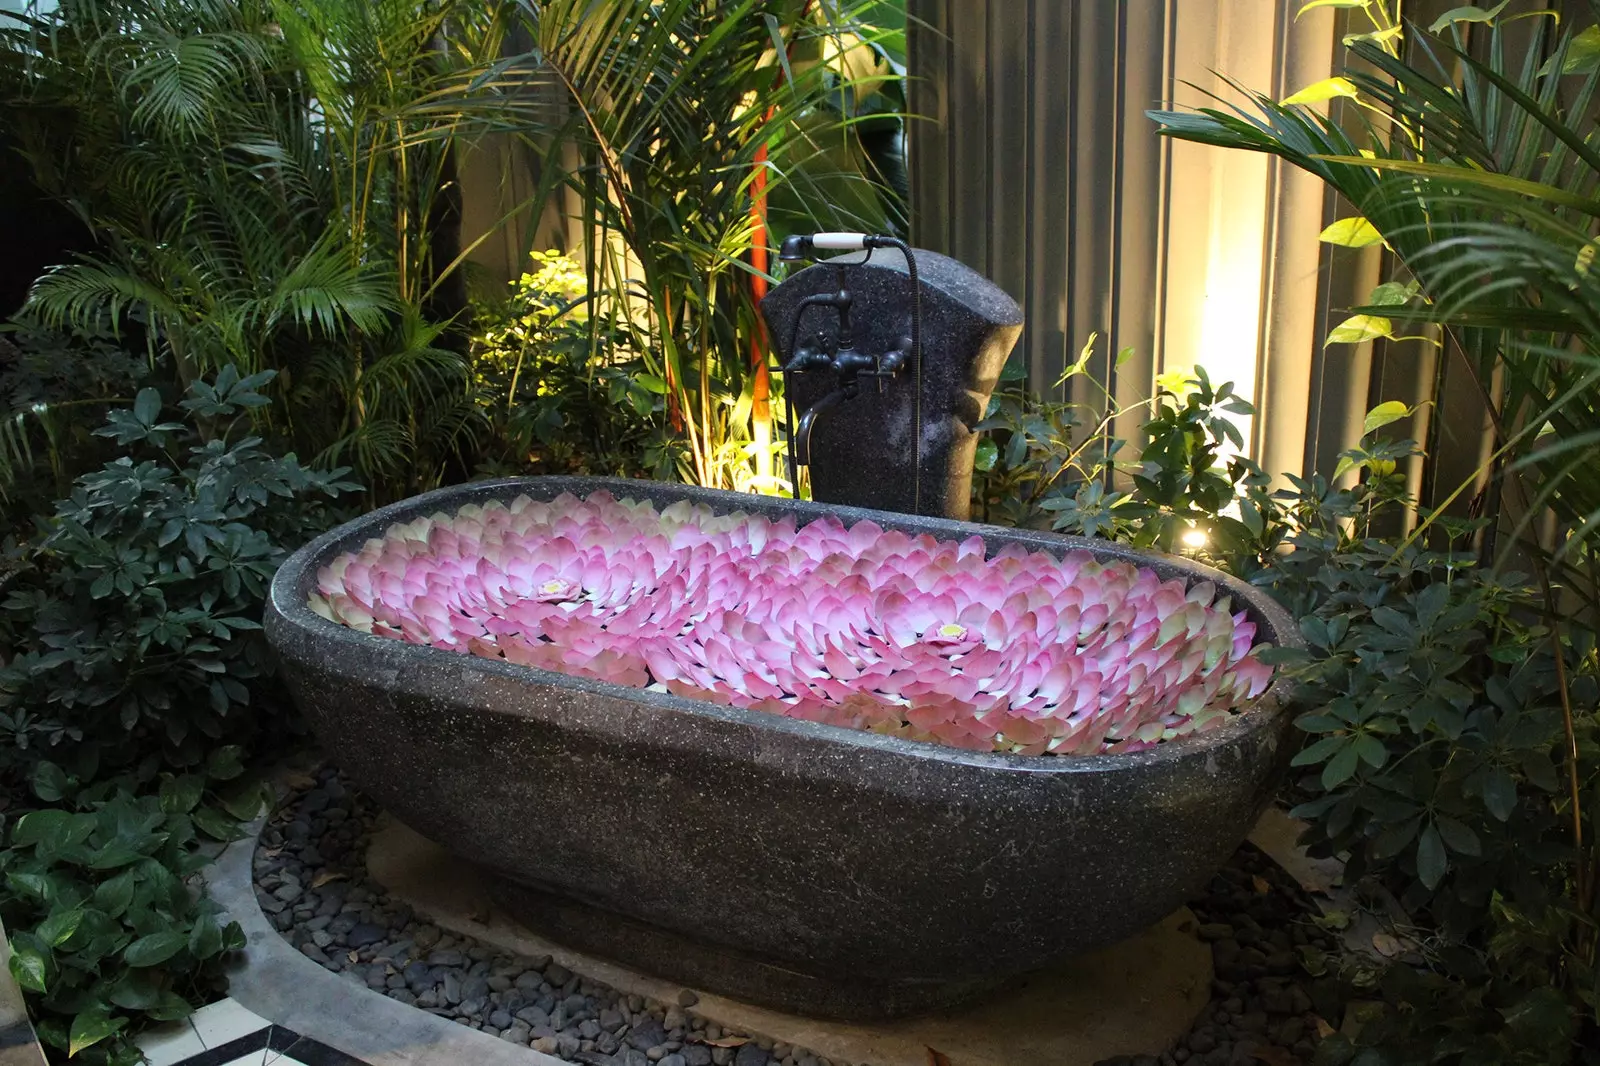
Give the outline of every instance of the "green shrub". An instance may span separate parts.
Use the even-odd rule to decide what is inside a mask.
[[[0,516],[0,535],[27,535],[30,519],[68,491],[73,478],[98,462],[105,450],[92,435],[108,407],[126,403],[148,370],[143,360],[132,357],[103,327],[62,333],[19,321],[0,326],[0,497],[6,505]]]
[[[1227,386],[1213,388],[1202,378],[1156,394],[1137,459],[1117,461],[1130,448],[1105,434],[1110,418],[1074,426],[1076,407],[998,398],[983,429],[973,509],[984,517],[1182,551],[1264,586],[1298,618],[1307,651],[1277,654],[1281,669],[1300,686],[1304,743],[1293,762],[1307,771],[1290,788],[1312,854],[1344,858],[1347,884],[1369,884],[1392,894],[1416,926],[1417,955],[1382,966],[1357,958],[1306,960],[1317,969],[1335,966],[1363,1007],[1364,1026],[1323,1041],[1319,1064],[1554,1063],[1571,1061],[1574,1045],[1596,1042],[1600,992],[1591,909],[1600,871],[1600,660],[1582,589],[1552,587],[1553,612],[1538,581],[1506,570],[1484,569],[1475,554],[1455,550],[1486,525],[1433,515],[1426,536],[1401,535],[1413,508],[1402,470],[1419,453],[1415,442],[1379,438],[1382,428],[1411,412],[1395,403],[1371,411],[1364,439],[1339,457],[1339,479],[1290,477],[1281,491],[1249,460],[1219,458],[1236,438],[1218,415],[1248,411]]]
[[[245,946],[239,925],[219,920],[217,908],[191,881],[209,859],[201,847],[201,832],[221,841],[236,836],[236,817],[252,817],[260,808],[261,790],[245,785],[219,804],[207,784],[240,779],[239,748],[216,749],[198,774],[164,775],[157,794],[135,797],[119,782],[108,781],[79,790],[72,778],[51,764],[41,764],[34,786],[40,798],[62,806],[30,811],[15,821],[6,851],[0,851],[0,910],[11,939],[11,972],[25,992],[37,1032],[55,1058],[111,1066],[132,1066],[142,1060],[128,1038],[143,1020],[165,1021],[183,1017],[223,988],[222,961],[227,952]]]
[[[1370,878],[1394,894],[1418,929],[1420,959],[1346,973],[1377,1000],[1356,1039],[1340,1034],[1327,1042],[1318,1062],[1407,1062],[1558,1063],[1571,1061],[1575,1039],[1594,1040],[1600,982],[1591,958],[1593,927],[1584,915],[1600,825],[1600,670],[1593,633],[1573,611],[1553,633],[1541,587],[1523,575],[1480,568],[1475,556],[1373,534],[1406,501],[1394,469],[1415,447],[1406,442],[1348,452],[1348,461],[1366,476],[1351,490],[1305,481],[1288,499],[1286,548],[1258,577],[1298,615],[1307,653],[1279,656],[1311,709],[1296,720],[1309,739],[1293,762],[1311,771],[1296,783],[1303,801],[1292,811],[1310,825],[1303,841],[1315,855],[1344,857],[1347,884]],[[1573,788],[1581,795],[1582,849],[1574,837]],[[1436,522],[1461,536],[1476,524]],[[1569,753],[1564,704],[1570,709],[1572,732]]]
[[[1266,487],[1270,480],[1254,462],[1231,452],[1244,444],[1228,415],[1252,415],[1253,407],[1234,392],[1232,382],[1215,387],[1198,367],[1195,377],[1158,388],[1148,407],[1138,459],[1124,459],[1128,443],[1108,433],[1114,418],[1130,416],[1137,408],[1100,412],[1078,403],[1039,403],[1005,393],[992,398],[977,449],[973,512],[983,520],[1117,540],[1165,551],[1181,551],[1249,577],[1282,535],[1282,521],[1273,521]],[[1093,337],[1067,378],[1080,375],[1092,351]]]
[[[212,746],[250,739],[259,685],[271,672],[258,620],[266,585],[286,551],[334,520],[328,502],[354,486],[339,479],[342,473],[304,469],[293,456],[274,457],[249,430],[249,411],[268,402],[258,390],[272,378],[270,371],[242,378],[230,367],[188,389],[178,420],[164,420],[165,405],[155,388],[141,390],[131,408],[114,410],[100,432],[125,453],[78,480],[72,493],[41,526],[39,539],[23,555],[0,613],[0,645],[8,651],[0,676],[0,731],[9,742],[0,754],[0,768],[15,775],[40,758],[53,758],[88,780],[99,768],[139,765],[146,778],[162,763],[179,769],[198,765]]]
[[[475,387],[492,429],[491,457],[479,473],[502,474],[538,473],[639,476],[678,481],[681,453],[665,430],[663,382],[645,371],[643,359],[629,349],[625,335],[591,337],[585,274],[574,261],[555,252],[532,253],[532,269],[517,280],[504,300],[476,302],[471,362]]]

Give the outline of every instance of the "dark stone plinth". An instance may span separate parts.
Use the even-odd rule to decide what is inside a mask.
[[[1212,579],[1249,612],[1263,641],[1298,643],[1292,621],[1259,591],[1188,561],[1076,538],[644,482],[532,477],[443,489],[375,512],[317,539],[283,564],[272,585],[265,624],[289,685],[326,749],[369,793],[417,831],[513,883],[662,931],[636,942],[607,930],[568,933],[591,947],[665,966],[664,946],[687,940],[704,945],[704,956],[752,960],[752,966],[710,986],[777,1007],[872,1018],[920,1008],[1117,941],[1171,913],[1223,864],[1268,802],[1288,752],[1284,685],[1274,684],[1252,708],[1205,734],[1127,755],[1036,757],[974,753],[612,685],[359,633],[318,617],[305,605],[319,566],[397,522],[475,502],[603,490],[664,505],[685,498],[729,510],[811,519],[827,514],[948,539],[982,534],[992,552],[1010,543],[1055,552],[1080,548],[1150,566],[1164,576]],[[758,976],[780,971],[798,975],[787,988]],[[576,930],[570,909],[555,924]]]
[[[765,960],[596,907],[589,906],[557,892],[543,891],[498,876],[488,882],[492,900],[523,925],[575,950],[609,958],[685,986],[709,991],[747,1002],[774,1006],[811,1018],[903,1017],[956,1005],[997,987],[1005,977],[958,979],[886,976],[848,971],[813,973]],[[718,870],[701,871],[715,886]]]
[[[915,378],[910,362],[888,381],[861,378],[858,394],[821,413],[812,432],[810,473],[813,498],[823,502],[961,519],[968,517],[976,439],[973,429],[981,421],[999,375],[1023,326],[1023,315],[1015,301],[996,285],[957,261],[927,250],[913,249],[922,293],[923,403],[920,507],[915,486],[914,433]],[[857,349],[875,355],[895,349],[910,338],[912,306],[905,256],[895,249],[881,249],[864,265],[843,267],[846,284],[853,295],[852,328]],[[795,273],[765,297],[760,306],[781,361],[787,364],[797,312],[804,297],[837,289],[839,270],[828,261]],[[784,383],[799,415],[834,389],[838,378],[829,370],[787,374]],[[823,308],[805,310],[798,342],[815,332],[837,339],[837,316]],[[859,262],[860,252],[839,257],[841,262]]]

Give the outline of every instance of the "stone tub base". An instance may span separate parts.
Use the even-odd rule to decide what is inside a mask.
[[[502,886],[390,817],[374,835],[367,859],[372,879],[438,925],[519,955],[550,955],[573,972],[623,992],[672,1003],[686,987],[699,993],[693,1012],[729,1030],[757,1032],[835,1060],[884,1066],[927,1066],[931,1047],[961,1066],[1016,1066],[1020,1063],[1088,1066],[1110,1057],[1162,1053],[1186,1032],[1210,997],[1211,951],[1194,936],[1195,920],[1186,909],[1115,946],[1021,978],[976,1004],[888,1022],[841,1022],[759,1008],[713,992],[745,980],[791,980],[793,988],[816,987],[804,974],[784,977],[772,967],[705,953],[665,960],[670,944],[638,940],[635,929],[610,919],[585,927],[593,911],[540,893],[516,892],[507,899]],[[606,958],[624,935],[628,956],[679,974],[693,967],[705,979],[674,981],[637,971]],[[514,919],[497,896],[559,938],[547,939]]]
[[[676,935],[669,931],[569,899],[487,875],[482,881],[489,898],[517,922],[579,952],[623,961],[661,978],[697,990],[782,1006],[788,1013],[821,1019],[902,1018],[971,1002],[1001,987],[996,981],[914,983],[862,976],[819,976],[785,968]]]

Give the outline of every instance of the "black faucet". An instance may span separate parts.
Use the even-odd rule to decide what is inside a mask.
[[[1021,325],[1021,311],[1003,291],[959,263],[929,251],[911,249],[894,237],[826,232],[785,238],[779,258],[789,263],[823,260],[789,275],[769,292],[761,306],[783,376],[788,433],[788,474],[797,486],[799,466],[807,465],[814,500],[951,518],[966,517],[978,421]],[[928,331],[924,334],[923,309],[928,308]]]
[[[868,261],[874,248],[899,247],[906,256],[913,295],[911,336],[879,354],[870,354],[857,348],[851,317],[855,297],[847,287],[845,267],[859,264],[830,261],[836,280],[834,291],[817,293],[802,298],[795,311],[787,349],[792,355],[780,366],[785,375],[827,369],[835,373],[836,385],[804,411],[796,427],[790,388],[785,388],[789,441],[788,458],[791,485],[798,487],[798,466],[811,464],[811,435],[819,414],[843,400],[857,396],[861,376],[877,377],[880,393],[885,379],[892,378],[912,355],[920,352],[920,302],[915,261],[908,246],[896,238],[868,234],[824,233],[785,237],[780,250],[780,261],[793,262],[815,259],[817,250],[865,251]],[[815,307],[832,307],[838,320],[834,337],[818,332],[806,346],[797,343],[807,309]],[[920,360],[916,365],[918,431],[915,435],[916,468],[920,470]]]

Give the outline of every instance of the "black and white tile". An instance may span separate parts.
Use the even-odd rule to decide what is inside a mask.
[[[187,1019],[148,1032],[137,1041],[150,1066],[366,1066],[360,1060],[258,1016],[230,998],[199,1009]]]

